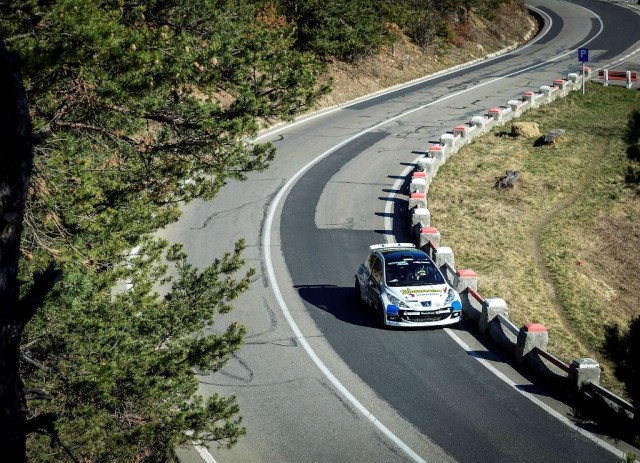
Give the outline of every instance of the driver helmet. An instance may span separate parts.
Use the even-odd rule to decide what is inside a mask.
[[[424,264],[420,264],[417,268],[415,272],[415,275],[417,279],[422,279],[426,278],[429,272],[427,266]]]

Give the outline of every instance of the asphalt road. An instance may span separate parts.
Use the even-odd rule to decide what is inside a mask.
[[[588,47],[593,68],[618,61],[638,48],[640,19],[632,10],[612,2],[537,0],[529,3],[547,17],[547,26],[538,40],[514,52],[453,71],[398,90],[327,112],[263,136],[278,146],[278,156],[268,171],[250,176],[248,182],[228,184],[212,202],[196,202],[188,206],[181,221],[165,231],[164,236],[183,243],[193,263],[204,266],[232,246],[237,238],[246,237],[248,265],[258,270],[254,284],[239,300],[234,311],[209,329],[216,332],[235,319],[248,325],[247,345],[220,373],[201,375],[202,394],[237,395],[249,434],[232,449],[185,450],[183,461],[251,462],[494,461],[621,461],[618,457],[536,405],[529,396],[571,417],[572,411],[511,369],[500,357],[487,351],[462,325],[452,329],[390,331],[374,328],[373,317],[353,305],[353,274],[372,244],[389,240],[405,241],[406,197],[398,186],[418,155],[443,133],[474,116],[578,69],[576,47]],[[458,345],[455,336],[471,347],[469,352]]]

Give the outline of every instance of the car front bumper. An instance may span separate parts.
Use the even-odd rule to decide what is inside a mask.
[[[461,318],[461,311],[455,311],[450,308],[442,309],[434,311],[419,311],[402,309],[390,304],[386,306],[385,315],[385,321],[387,326],[408,327],[418,327],[441,326],[454,324],[459,322]]]

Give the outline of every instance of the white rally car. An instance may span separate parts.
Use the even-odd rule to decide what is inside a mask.
[[[461,310],[462,306],[459,295],[447,282],[439,269],[428,255],[411,244],[403,243],[390,243],[370,246],[371,252],[367,259],[359,268],[355,278],[355,298],[375,310],[378,322],[382,326],[413,327],[440,326],[457,323],[461,318]]]

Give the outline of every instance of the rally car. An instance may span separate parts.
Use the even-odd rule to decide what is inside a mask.
[[[380,326],[411,327],[423,327],[456,324],[461,318],[461,310],[462,306],[459,295],[446,281],[443,275],[429,256],[409,243],[389,243],[370,246],[370,253],[367,259],[359,268],[355,277],[355,292],[356,300],[367,305],[374,310]]]

